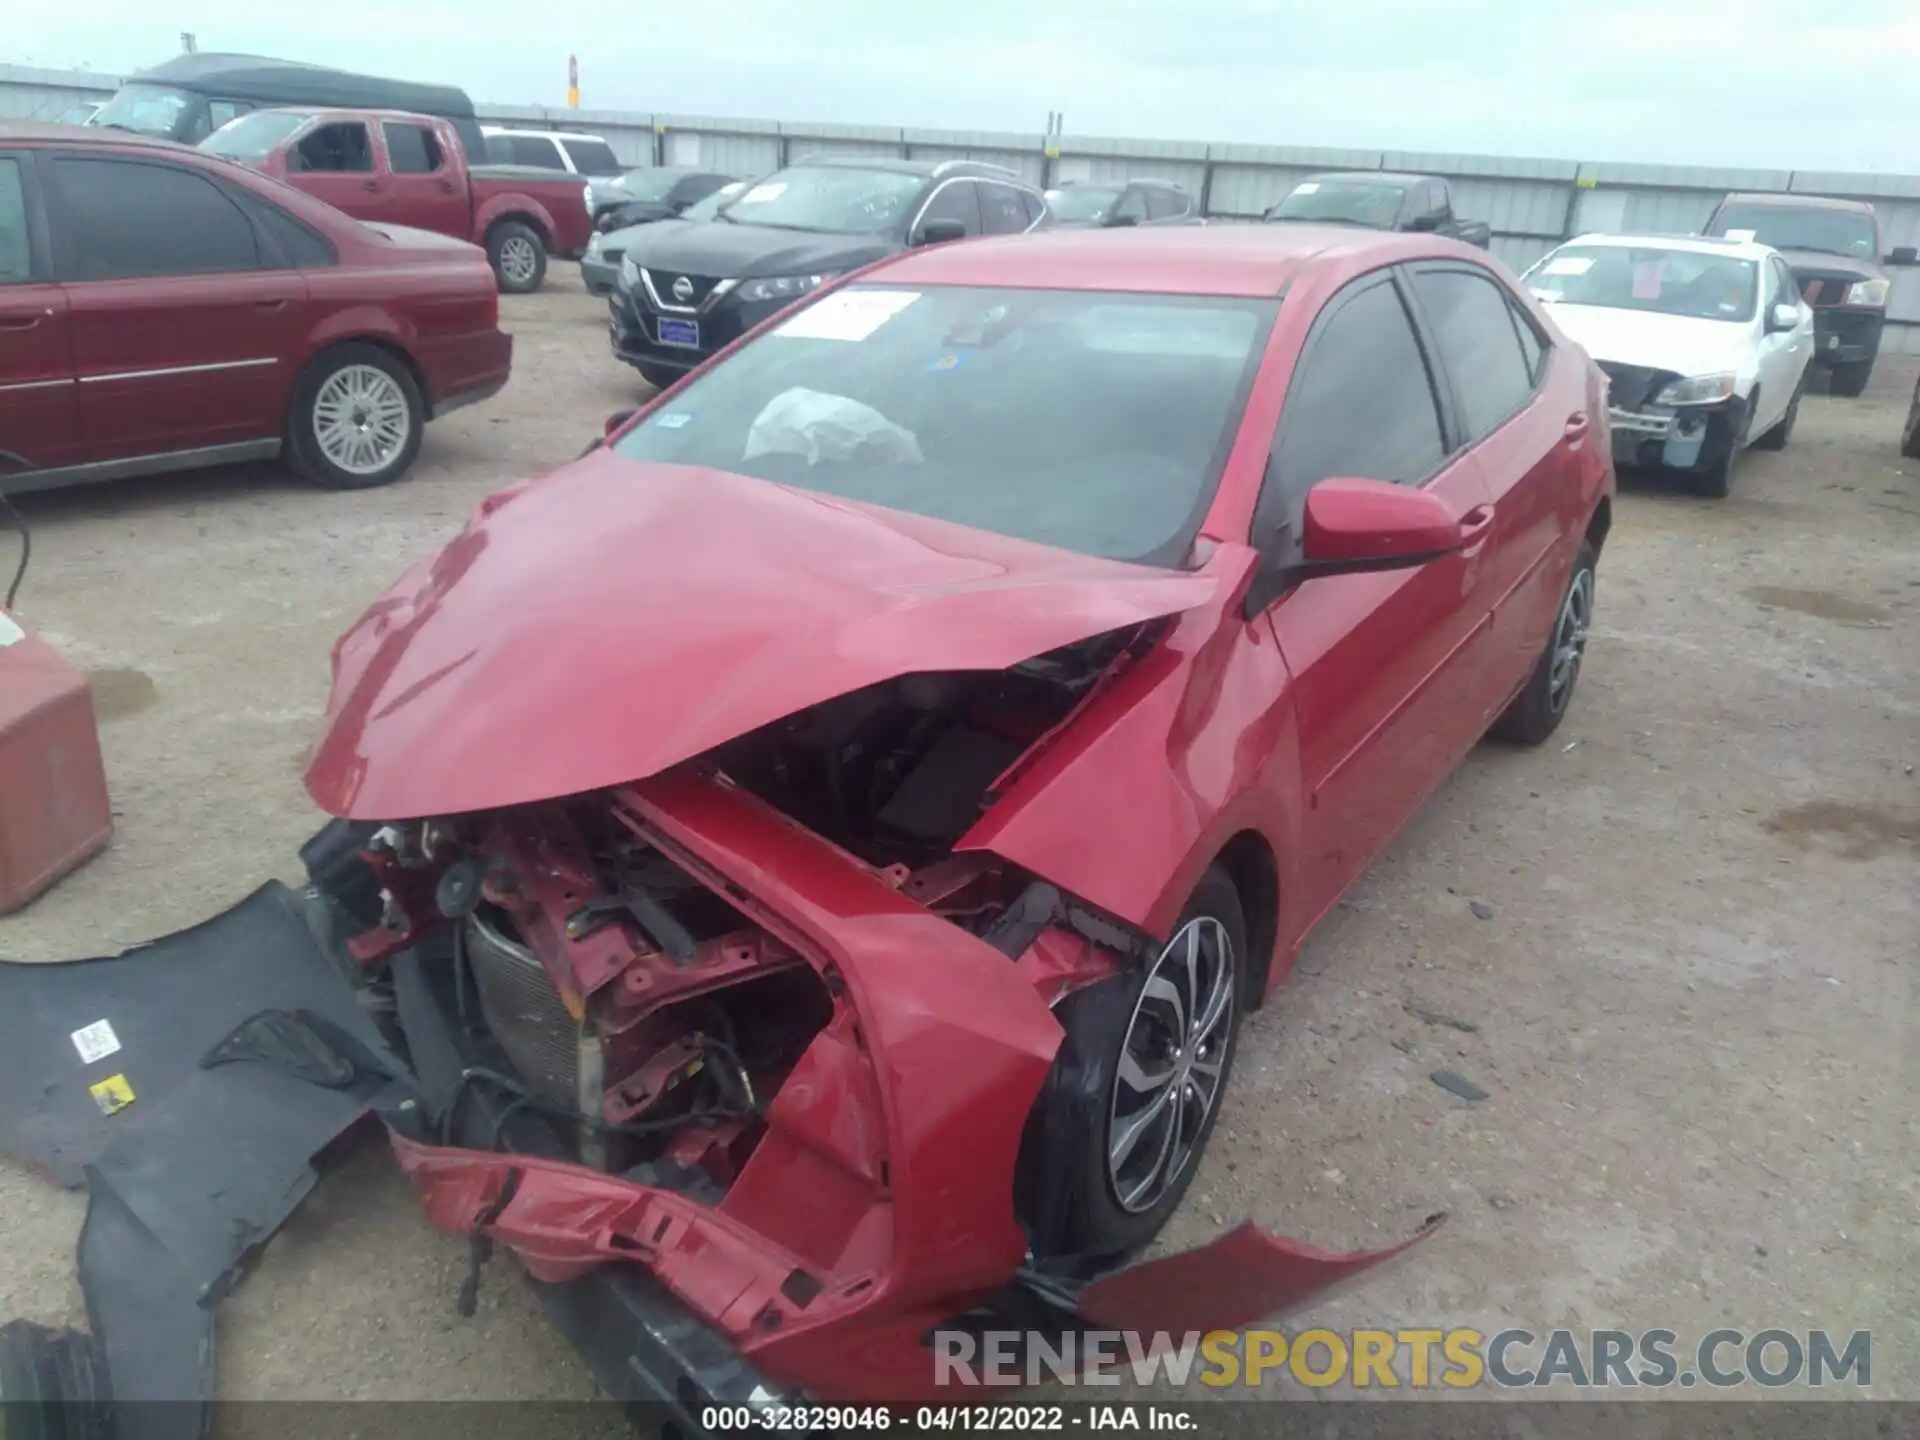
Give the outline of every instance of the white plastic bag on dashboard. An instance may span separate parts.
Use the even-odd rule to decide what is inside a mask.
[[[914,434],[891,421],[872,407],[846,397],[794,386],[774,397],[752,421],[745,444],[743,460],[770,454],[793,454],[805,458],[809,465],[848,459],[861,450],[896,463],[922,463],[923,457]]]

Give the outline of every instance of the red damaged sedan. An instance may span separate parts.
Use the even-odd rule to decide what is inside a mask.
[[[307,848],[308,895],[268,888],[226,915],[32,1002],[48,1043],[0,1025],[1,1139],[59,1169],[115,1144],[64,1075],[116,966],[135,962],[221,999],[155,1044],[198,1057],[199,1107],[304,1159],[368,1107],[379,1112],[433,1222],[474,1238],[468,1306],[489,1246],[513,1249],[612,1392],[681,1407],[799,1394],[868,1403],[930,1394],[933,1330],[978,1325],[1182,1329],[1249,1324],[1393,1252],[1335,1255],[1244,1228],[1203,1250],[1127,1268],[1192,1183],[1232,1075],[1239,1021],[1283,981],[1308,930],[1483,734],[1536,744],[1565,716],[1581,666],[1614,487],[1600,375],[1484,252],[1432,236],[1224,227],[1034,235],[918,250],[872,267],[778,318],[663,395],[579,461],[488,500],[461,534],[402,578],[335,647],[332,704],[306,783],[336,822]],[[119,1255],[80,1261],[91,1299],[143,1252]],[[297,1118],[236,1078],[265,1072],[308,1105]],[[94,1164],[95,1212],[113,1166]]]

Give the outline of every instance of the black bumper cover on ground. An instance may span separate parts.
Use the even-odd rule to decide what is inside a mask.
[[[62,964],[0,966],[0,1149],[90,1194],[77,1260],[95,1352],[107,1369],[119,1435],[132,1440],[195,1440],[206,1433],[213,1390],[213,1311],[317,1181],[313,1159],[366,1112],[383,1091],[404,1094],[399,1068],[316,934],[307,899],[271,883],[212,921],[117,956]],[[317,1071],[279,1045],[291,1032],[247,1023],[266,1012],[305,1016],[297,1032],[325,1034],[334,1063]],[[72,1034],[103,1019],[111,1024],[119,1049],[84,1064]],[[105,1114],[89,1088],[118,1075],[135,1098],[116,1113]],[[213,1056],[240,1031],[242,1043]]]

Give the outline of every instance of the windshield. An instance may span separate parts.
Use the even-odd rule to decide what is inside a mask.
[[[1400,187],[1388,184],[1338,180],[1309,180],[1301,183],[1270,212],[1269,218],[1354,224],[1376,228],[1391,228],[1400,210],[1403,192]]]
[[[1047,191],[1046,198],[1049,208],[1057,219],[1067,222],[1097,222],[1103,220],[1122,192],[1117,188],[1093,186],[1071,186]]]
[[[245,160],[258,159],[267,155],[305,123],[305,116],[284,111],[261,110],[237,117],[200,142],[199,149],[228,158]]]
[[[654,201],[666,199],[679,181],[683,178],[682,173],[674,170],[649,168],[629,171],[622,175],[620,183],[623,189],[636,201]]]
[[[908,209],[925,184],[925,176],[912,172],[833,166],[796,166],[777,172],[744,191],[722,209],[721,215],[739,222],[823,233],[872,234],[895,228],[905,220]]]
[[[1878,247],[1874,220],[1868,215],[1851,211],[1736,205],[1723,207],[1714,218],[1713,234],[1724,236],[1737,232],[1750,232],[1753,240],[1780,250],[1813,251],[1878,261]]]
[[[95,114],[90,123],[96,126],[113,127],[169,138],[177,134],[182,117],[198,98],[193,92],[149,83],[131,83],[122,86]]]
[[[973,288],[896,289],[860,286],[836,293],[800,310],[687,387],[615,443],[615,452],[634,459],[715,468],[1097,556],[1176,567],[1182,565],[1215,486],[1277,307],[1277,300]]]
[[[692,221],[711,221],[724,205],[748,188],[746,182],[731,182],[683,210],[680,218]]]
[[[1684,250],[1621,246],[1563,246],[1526,273],[1524,283],[1542,301],[1659,313],[1683,317],[1741,322],[1754,316],[1757,294],[1757,265],[1750,260]]]

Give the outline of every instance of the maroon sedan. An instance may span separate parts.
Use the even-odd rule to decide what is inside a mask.
[[[1393,1253],[1332,1254],[1244,1227],[1207,1248],[1131,1266],[1192,1185],[1232,1080],[1240,1021],[1284,982],[1309,931],[1484,734],[1537,745],[1567,714],[1583,658],[1614,486],[1601,374],[1485,251],[1434,236],[1248,226],[1034,234],[914,250],[822,289],[664,392],[588,456],[485,501],[464,530],[407,572],[336,645],[332,698],[306,787],[335,821],[304,853],[319,902],[271,886],[218,919],[117,962],[0,976],[0,1141],[57,1171],[102,1145],[145,1149],[90,1172],[155,1178],[162,1145],[209,1157],[204,1193],[233,1162],[202,1115],[267,1105],[259,1075],[316,1077],[274,1104],[276,1145],[299,1161],[370,1105],[434,1223],[473,1239],[467,1308],[490,1245],[515,1251],[611,1393],[677,1406],[684,1430],[744,1423],[722,1407],[795,1394],[865,1404],[939,1397],[940,1360],[976,1356],[976,1328],[1203,1331],[1269,1316]],[[113,1024],[153,1036],[155,1110],[191,1055],[248,1057],[253,1075],[192,1080],[193,1117],[100,1120],[69,1038],[112,1005]],[[152,1257],[134,1236],[83,1278],[96,1314]],[[185,1275],[180,1306],[197,1324],[221,1274]],[[126,1202],[116,1181],[95,1178],[95,1212]]]
[[[413,463],[426,421],[499,391],[509,376],[512,339],[498,329],[498,297],[485,253],[471,245],[420,232],[358,224],[325,204],[240,166],[177,145],[120,132],[45,125],[0,124],[0,446],[28,467],[4,480],[9,492],[284,455],[310,480],[332,488],[363,488],[393,481]]]

